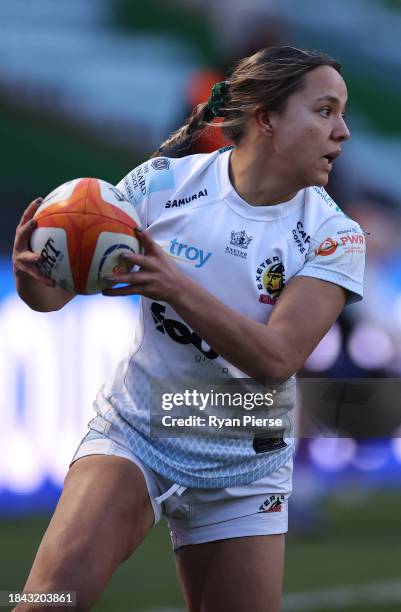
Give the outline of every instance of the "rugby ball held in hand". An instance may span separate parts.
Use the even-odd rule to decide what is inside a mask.
[[[98,294],[104,286],[103,277],[128,272],[133,264],[122,264],[118,257],[123,253],[139,253],[141,249],[140,244],[136,237],[135,230],[140,224],[140,220],[131,202],[114,186],[102,180],[94,178],[79,178],[65,183],[50,193],[39,207],[34,217],[38,223],[31,237],[31,249],[42,256],[42,262],[38,265],[42,273],[53,280],[58,285],[76,294]]]

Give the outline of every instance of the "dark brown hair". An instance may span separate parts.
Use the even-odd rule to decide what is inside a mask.
[[[288,46],[265,48],[251,56],[240,60],[226,81],[228,88],[220,114],[224,120],[219,124],[225,137],[237,145],[244,133],[246,124],[257,105],[263,105],[266,110],[283,111],[289,96],[302,87],[305,74],[320,66],[331,66],[341,74],[341,66],[337,61],[322,53]],[[207,102],[196,106],[187,123],[168,138],[151,157],[162,155],[170,157],[181,157],[191,152],[191,144],[206,126],[213,126],[212,117]]]

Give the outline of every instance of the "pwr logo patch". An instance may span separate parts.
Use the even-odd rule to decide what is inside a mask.
[[[269,496],[259,508],[258,513],[266,513],[281,512],[282,508],[282,505],[285,501],[285,495],[273,495],[273,494]]]

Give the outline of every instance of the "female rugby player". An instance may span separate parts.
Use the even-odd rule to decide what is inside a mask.
[[[145,254],[128,256],[133,272],[110,278],[106,296],[141,294],[141,316],[135,338],[135,349],[100,392],[95,402],[96,416],[74,456],[57,509],[44,536],[26,584],[25,591],[76,590],[78,610],[90,609],[121,562],[128,559],[163,513],[169,520],[179,579],[190,612],[277,612],[280,606],[288,498],[290,494],[293,446],[291,437],[260,436],[251,432],[241,440],[187,430],[185,436],[151,436],[149,415],[155,408],[154,380],[163,380],[172,392],[184,381],[247,378],[277,382],[277,403],[290,410],[294,403],[294,375],[340,314],[345,304],[361,298],[365,240],[359,226],[345,215],[324,190],[332,165],[350,134],[343,117],[348,93],[337,62],[321,54],[287,47],[265,49],[240,62],[226,82],[215,85],[209,102],[197,107],[187,124],[162,145],[155,156],[128,174],[118,186],[138,211],[143,227],[138,234]],[[39,259],[28,247],[39,199],[27,208],[17,229],[13,260],[18,295],[33,309],[44,312],[62,308],[73,296],[39,275]],[[233,149],[180,157],[190,143],[216,117],[223,117],[223,134],[233,142]],[[35,610],[35,606],[21,605],[16,609]]]

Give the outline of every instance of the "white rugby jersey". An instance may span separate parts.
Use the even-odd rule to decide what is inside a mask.
[[[145,228],[186,274],[235,311],[263,324],[267,322],[282,288],[293,276],[310,276],[335,283],[347,290],[348,302],[361,299],[365,243],[364,235],[358,224],[346,216],[321,186],[300,190],[292,200],[268,206],[251,206],[234,190],[229,177],[229,157],[232,151],[228,148],[209,154],[199,154],[177,159],[161,157],[147,161],[128,174],[117,186],[135,206]],[[165,477],[184,486],[211,488],[235,486],[256,480],[276,470],[292,456],[293,448],[292,439],[257,444],[252,433],[242,440],[199,434],[194,429],[178,438],[150,437],[149,414],[153,404],[151,381],[158,378],[169,381],[173,390],[177,380],[188,379],[196,380],[247,377],[200,339],[168,304],[141,297],[140,321],[135,334],[135,345],[130,357],[121,363],[114,377],[101,389],[94,406],[103,419],[94,419],[90,426],[96,430],[105,419],[120,428],[134,453],[146,464]],[[280,403],[291,410],[295,401],[295,379],[290,379],[280,390]]]

